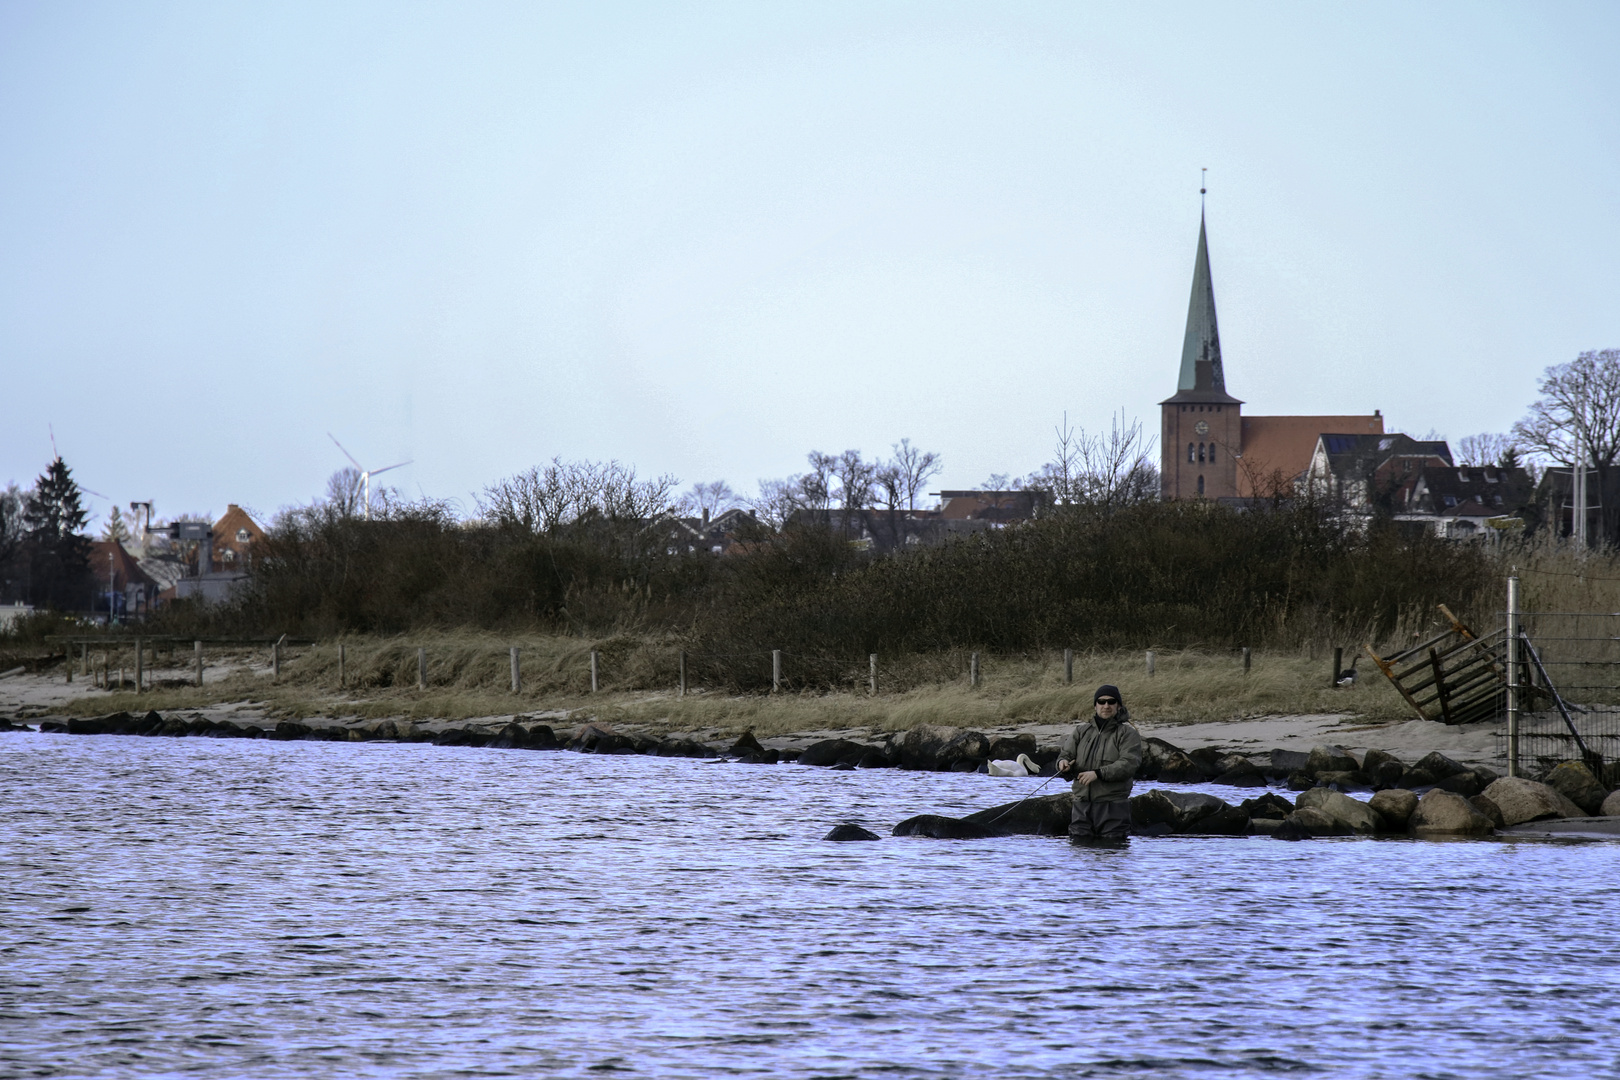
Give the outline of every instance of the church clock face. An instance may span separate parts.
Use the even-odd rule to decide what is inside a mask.
[[[1195,424],[1195,432],[1199,435],[1207,435],[1209,431],[1209,426],[1206,421],[1200,420]]]

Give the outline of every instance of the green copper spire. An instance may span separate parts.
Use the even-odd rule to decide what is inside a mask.
[[[1224,396],[1225,388],[1205,224],[1201,213],[1200,230],[1177,391],[1211,391]]]

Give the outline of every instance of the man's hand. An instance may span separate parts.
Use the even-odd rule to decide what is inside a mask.
[[[1089,785],[1097,781],[1098,777],[1098,772],[1089,770],[1079,775],[1078,780],[1082,785]]]

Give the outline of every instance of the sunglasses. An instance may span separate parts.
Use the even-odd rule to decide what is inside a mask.
[[[1096,700],[1095,704],[1100,705],[1115,705],[1119,704],[1118,700],[1113,698],[1102,698]]]

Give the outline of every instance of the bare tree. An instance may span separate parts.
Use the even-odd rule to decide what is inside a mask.
[[[1620,470],[1615,469],[1620,453],[1620,348],[1582,352],[1573,362],[1547,367],[1539,386],[1541,398],[1532,405],[1528,414],[1513,426],[1513,437],[1521,448],[1573,469],[1583,467],[1595,471],[1601,509],[1601,535],[1612,537],[1619,535],[1620,517]]]
[[[345,467],[334,472],[328,479],[325,502],[338,516],[346,518],[358,515],[362,508],[362,484],[360,471],[352,467]]]
[[[915,511],[918,495],[925,492],[929,480],[943,470],[942,458],[937,452],[924,452],[911,445],[909,438],[903,438],[899,443],[893,445],[895,456],[892,463],[898,471],[908,511]]]
[[[785,480],[759,480],[759,495],[748,500],[748,504],[758,519],[772,529],[780,530],[796,511],[803,507],[799,482],[800,478],[795,477]]]
[[[698,482],[677,502],[677,507],[684,513],[695,516],[700,515],[707,521],[720,513],[737,505],[738,496],[724,479],[710,482]]]
[[[678,481],[669,475],[639,480],[633,467],[617,463],[567,462],[557,458],[544,467],[536,467],[488,486],[478,502],[485,519],[499,525],[521,527],[535,532],[552,533],[589,517],[614,523],[639,523],[673,509],[670,499]]]
[[[1457,446],[1457,464],[1476,467],[1491,466],[1507,466],[1507,461],[1515,452],[1513,441],[1509,436],[1495,433],[1481,433],[1459,439]]]
[[[1156,497],[1159,474],[1150,457],[1155,440],[1144,435],[1140,420],[1126,421],[1123,411],[1111,420],[1109,434],[1092,435],[1069,428],[1066,420],[1057,430],[1056,458],[1028,481],[1028,486],[1046,490],[1059,505],[1086,506],[1108,511]]]

